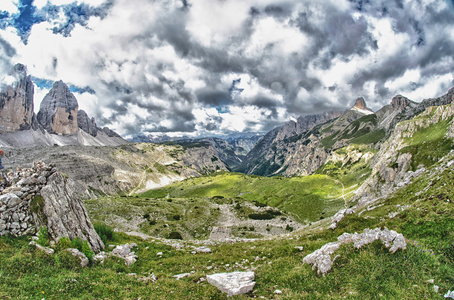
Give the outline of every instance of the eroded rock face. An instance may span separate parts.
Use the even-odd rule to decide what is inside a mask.
[[[105,247],[95,230],[89,218],[82,201],[82,193],[86,188],[71,179],[66,178],[58,172],[53,174],[49,177],[46,185],[42,188],[40,193],[44,200],[44,207],[43,211],[47,218],[47,222],[48,232],[55,241],[62,237],[68,237],[71,239],[79,238],[88,241],[93,251],[98,252]]]
[[[10,133],[22,130],[27,130],[31,128],[33,124],[34,108],[33,100],[34,88],[31,78],[27,75],[25,66],[21,64],[16,64],[6,78],[2,82],[0,86],[0,133]]]
[[[19,168],[15,171],[11,171],[4,175],[10,183],[8,187],[0,186],[0,235],[8,235],[18,236],[35,233],[41,226],[46,226],[51,239],[55,241],[62,237],[73,239],[77,237],[88,242],[93,251],[99,252],[104,246],[90,221],[81,198],[89,194],[86,187],[60,174],[54,165],[46,165],[37,161],[32,168]]]
[[[79,110],[77,113],[77,119],[78,127],[84,131],[95,137],[96,137],[98,132],[98,128],[96,124],[94,117],[90,119],[87,114],[84,110]]]
[[[40,110],[37,115],[37,119],[40,125],[50,133],[53,133],[63,135],[72,135],[77,133],[79,128],[78,125],[78,103],[76,98],[70,91],[66,84],[60,81],[54,83],[53,87],[47,95],[43,99],[40,106]]]

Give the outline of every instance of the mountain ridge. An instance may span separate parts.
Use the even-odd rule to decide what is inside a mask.
[[[17,63],[2,81],[0,95],[0,147],[31,147],[41,145],[51,146],[58,145],[84,145],[88,146],[113,145],[120,145],[129,143],[109,128],[98,128],[94,118],[90,119],[85,111],[79,110],[78,101],[65,83],[61,80],[54,83],[52,88],[42,101],[38,113],[34,114],[34,88],[31,76],[27,74],[26,66]]]

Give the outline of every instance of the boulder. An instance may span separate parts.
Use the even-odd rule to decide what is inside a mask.
[[[127,244],[117,246],[112,250],[111,255],[119,257],[125,260],[125,265],[130,266],[135,263],[138,257],[137,256],[134,252],[131,252],[131,251],[133,247],[137,247],[137,244],[133,243],[131,244],[127,243]]]
[[[34,241],[32,241],[28,244],[34,246],[38,249],[44,252],[48,255],[52,255],[54,252],[54,250],[52,248],[46,247],[40,245]]]
[[[234,272],[230,273],[222,273],[207,275],[207,282],[211,284],[229,296],[244,294],[252,291],[255,284],[254,279],[255,277],[254,272]]]
[[[86,257],[84,253],[83,253],[77,249],[73,248],[69,248],[64,250],[67,251],[71,253],[72,255],[77,257],[78,259],[79,257],[81,267],[85,267],[88,265],[89,261],[87,257]]]
[[[377,240],[381,240],[384,245],[388,248],[391,253],[395,252],[399,249],[406,249],[406,242],[404,236],[393,230],[388,230],[385,226],[384,231],[379,228],[371,230],[366,228],[361,234],[355,233],[353,234],[345,233],[338,237],[338,241],[328,243],[312,253],[304,257],[303,262],[312,265],[313,270],[317,269],[318,274],[325,274],[331,269],[335,259],[331,259],[331,256],[342,244],[353,243],[354,247],[358,249]]]
[[[105,247],[90,221],[82,200],[82,192],[85,188],[71,179],[65,177],[58,172],[49,176],[47,183],[41,190],[41,195],[44,201],[44,206],[43,211],[47,218],[47,226],[49,234],[55,241],[63,237],[67,237],[71,239],[79,238],[83,240],[87,240],[91,248],[94,252],[98,252]]]

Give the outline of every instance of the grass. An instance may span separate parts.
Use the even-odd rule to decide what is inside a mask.
[[[5,299],[63,299],[138,299],[224,299],[225,295],[202,279],[208,274],[255,269],[256,285],[252,294],[232,297],[232,299],[247,299],[251,297],[261,297],[277,299],[380,299],[438,299],[454,286],[454,260],[452,243],[454,239],[454,207],[451,201],[454,195],[449,183],[454,180],[454,170],[438,168],[425,176],[415,179],[412,183],[381,202],[376,209],[346,216],[335,230],[326,230],[314,224],[303,231],[292,233],[292,236],[252,242],[224,243],[212,246],[212,253],[192,254],[190,245],[179,251],[155,239],[145,241],[116,232],[113,244],[136,242],[139,247],[134,249],[139,258],[133,266],[127,268],[121,259],[109,257],[104,264],[95,264],[83,269],[73,263],[61,252],[48,256],[28,245],[28,238],[0,237],[0,298]],[[303,257],[346,232],[361,232],[365,228],[384,227],[402,232],[407,239],[407,249],[391,254],[379,241],[357,250],[351,245],[344,245],[334,254],[339,256],[335,261],[333,268],[326,276],[318,276],[309,266],[302,263]],[[190,190],[199,194],[227,192],[221,183],[228,181],[232,184],[229,192],[236,194],[237,173],[226,177],[208,176],[199,179],[204,188]],[[271,183],[270,179],[247,175],[243,180],[253,187],[262,188]],[[150,272],[156,276],[157,281],[145,283],[138,281],[136,277],[149,276]],[[122,197],[135,205],[149,201],[148,198]],[[189,272],[190,276],[177,280],[171,276]],[[161,201],[171,204],[183,205],[174,198],[171,203],[164,197]],[[440,293],[436,294],[433,288],[434,284],[440,286]],[[213,199],[220,202],[229,200],[218,196]],[[180,189],[172,188],[172,192],[185,193]],[[273,294],[276,289],[283,291],[282,295]],[[292,187],[292,182],[288,179],[284,184]],[[323,181],[325,176],[312,177]],[[303,246],[303,251],[297,250],[295,246]],[[148,218],[153,217],[150,210]]]
[[[143,198],[163,198],[167,197],[180,199],[189,198],[205,199],[220,196],[231,199],[238,198],[251,202],[255,201],[272,206],[289,213],[301,222],[314,221],[334,214],[338,209],[344,205],[344,200],[339,198],[342,194],[342,184],[326,175],[317,175],[287,178],[283,177],[266,177],[252,176],[236,173],[220,173],[186,180],[161,189],[151,190],[140,195]]]
[[[432,166],[435,163],[441,158],[450,152],[454,147],[453,140],[445,137],[446,134],[449,127],[450,120],[442,121],[424,128],[420,128],[415,132],[411,138],[406,138],[405,141],[408,146],[405,147],[400,150],[401,153],[408,153],[412,154],[412,158],[411,165],[413,170],[415,170],[421,165],[428,167]]]

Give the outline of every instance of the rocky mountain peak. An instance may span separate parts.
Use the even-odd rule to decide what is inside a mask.
[[[356,100],[354,107],[356,107],[360,109],[366,109],[366,105],[365,101],[363,97],[361,97],[357,99]]]
[[[63,81],[58,81],[53,84],[53,88],[49,92],[42,101],[40,107],[37,117],[39,124],[45,128],[48,132],[63,135],[72,135],[77,133],[78,129],[77,115],[78,111],[78,104],[77,100]]]
[[[369,109],[366,105],[366,103],[363,97],[361,97],[356,99],[355,104],[352,108],[351,110],[352,110],[365,114],[373,114],[373,111]]]
[[[30,129],[32,127],[34,119],[34,105],[33,103],[34,87],[32,82],[30,76],[27,76],[26,67],[21,64],[16,64],[5,78],[4,77],[1,83],[0,100],[0,133],[7,133]]]
[[[96,124],[94,117],[90,119],[87,114],[84,110],[79,110],[77,114],[77,120],[79,128],[93,136],[96,137],[98,132],[98,128]]]
[[[412,101],[405,97],[401,95],[397,95],[392,99],[391,104],[392,108],[395,109],[405,109]]]

